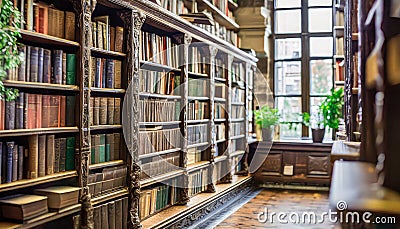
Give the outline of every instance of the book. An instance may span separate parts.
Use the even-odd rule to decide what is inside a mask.
[[[66,140],[66,154],[65,169],[66,171],[70,171],[75,169],[75,137],[67,137]]]
[[[24,92],[19,92],[19,94],[16,100],[15,105],[15,128],[18,129],[23,129],[24,127]],[[11,107],[10,109],[12,109]],[[2,114],[1,112],[0,114]]]
[[[44,56],[44,50],[43,48],[39,48],[38,51],[38,64],[37,68],[38,66],[37,73],[37,81],[35,82],[41,82],[39,83],[43,82],[43,72]]]
[[[41,177],[45,176],[46,174],[46,140],[46,135],[39,135],[38,140],[38,176]]]
[[[6,218],[21,221],[28,220],[48,212],[47,203],[47,197],[43,196],[35,195],[23,195],[20,194],[16,195],[10,196],[0,199],[0,204],[2,216]]]
[[[11,130],[15,129],[15,101],[9,101],[5,102],[5,109],[6,107],[5,114],[5,129],[7,130]]]
[[[76,26],[75,21],[75,14],[72,12],[66,11],[65,14],[65,39],[70,40],[75,40],[75,30]]]
[[[13,180],[13,162],[14,151],[15,143],[13,142],[8,142],[6,143],[7,147],[7,161],[6,179],[6,183],[12,182]]]
[[[46,144],[46,175],[49,175],[54,173],[55,149],[55,136],[53,135],[47,135]]]
[[[117,229],[116,226],[116,217],[115,212],[116,214],[115,206],[115,202],[117,201],[112,201],[108,203],[108,219],[109,227],[107,228],[112,229]]]
[[[29,154],[28,161],[29,159],[28,170],[28,177],[29,179],[33,179],[38,177],[38,165],[39,153],[38,144],[39,142],[38,135],[32,135],[28,137],[29,147]]]
[[[49,209],[60,209],[77,204],[78,204],[79,198],[79,194],[80,188],[76,187],[64,186],[53,186],[51,187],[40,189],[36,189],[35,188],[34,193],[38,195],[47,196],[47,205]]]
[[[118,25],[115,29],[115,48],[114,48],[116,52],[123,52],[123,47],[124,35],[124,31],[123,27],[120,27]]]
[[[123,210],[122,208],[123,208],[122,200],[120,199],[115,201],[115,228],[118,229],[122,228],[122,224],[123,218],[122,214]]]
[[[69,85],[75,85],[76,83],[76,55],[74,54],[66,54],[66,84]]]
[[[60,145],[60,150],[59,167],[59,172],[63,172],[66,171],[66,155],[67,145],[66,138],[61,138],[59,139]]]
[[[109,229],[108,212],[108,208],[107,204],[103,204],[105,205],[101,205],[101,218],[98,220],[101,220],[101,229]]]

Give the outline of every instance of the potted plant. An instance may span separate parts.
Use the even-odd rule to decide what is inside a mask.
[[[277,109],[271,108],[269,106],[263,105],[260,110],[255,110],[254,113],[255,118],[255,122],[262,130],[262,135],[263,141],[271,141],[273,137],[273,127],[279,123],[280,116]]]

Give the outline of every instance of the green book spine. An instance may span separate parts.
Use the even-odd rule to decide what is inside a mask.
[[[105,141],[105,134],[101,134],[100,137],[100,141],[99,152],[100,150],[99,160],[100,164],[102,162],[105,162],[106,156]]]
[[[156,199],[156,207],[155,209],[156,211],[160,209],[160,204],[161,194],[160,187],[157,188]]]
[[[91,137],[91,164],[95,164],[96,147],[95,137],[93,134]]]
[[[75,105],[76,97],[74,96],[66,96],[66,118],[65,122],[67,127],[77,126],[75,124]]]
[[[75,157],[74,159],[75,151],[75,137],[68,137],[67,140],[67,144],[66,161],[66,171],[74,170],[75,168]]]
[[[111,159],[111,141],[113,137],[113,134],[107,134],[105,137],[105,161],[110,161]]]
[[[69,85],[75,85],[76,83],[76,54],[67,54],[66,57],[67,57],[66,62],[67,67],[66,76],[66,84]]]

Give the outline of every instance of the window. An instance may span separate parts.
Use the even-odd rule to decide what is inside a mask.
[[[332,0],[275,0],[275,12],[274,38],[275,42],[274,51],[274,84],[275,102],[276,106],[281,112],[283,121],[298,122],[299,124],[290,129],[288,125],[281,125],[281,138],[293,138],[308,137],[310,131],[306,128],[301,128],[299,113],[308,112],[316,108],[333,87],[333,50],[334,46],[333,31],[333,20],[332,16],[333,12]]]

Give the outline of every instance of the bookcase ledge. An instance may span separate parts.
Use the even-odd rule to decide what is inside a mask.
[[[235,30],[236,32],[239,28],[239,26],[237,23],[222,12],[215,6],[210,2],[206,0],[198,0],[199,8],[201,8],[203,7],[213,13],[213,15],[218,22],[219,23],[223,26],[230,30]]]
[[[177,152],[181,150],[181,148],[175,148],[173,149],[172,149],[161,151],[150,153],[142,155],[139,155],[139,160],[146,158],[158,156],[171,153]]]
[[[194,124],[207,123],[211,120],[207,119],[200,119],[198,120],[187,120],[187,124]]]
[[[153,184],[160,182],[177,177],[184,174],[184,170],[182,169],[180,170],[178,170],[162,174],[148,178],[141,180],[140,181],[141,188],[144,188]]]
[[[246,136],[244,135],[237,135],[239,136],[234,136],[230,137],[230,140],[234,140],[238,139],[243,138]]]
[[[143,228],[184,228],[189,226],[201,218],[211,213],[218,208],[222,206],[227,202],[238,196],[239,194],[250,190],[252,181],[252,177],[248,176],[240,176],[234,175],[231,183],[216,184],[216,193],[200,193],[192,197],[188,203],[189,204],[183,206],[177,205],[172,206],[146,219],[141,222]]]
[[[93,92],[96,93],[101,93],[118,94],[123,94],[127,91],[125,89],[121,89],[107,88],[103,88],[91,87],[90,89],[93,94]]]
[[[30,135],[54,134],[69,133],[76,133],[79,131],[78,127],[59,127],[55,128],[43,128],[27,129],[23,129],[5,130],[1,130],[0,132],[0,136],[3,137],[25,136]]]
[[[228,156],[233,157],[239,156],[244,154],[246,152],[243,150],[237,150],[239,151],[235,151],[229,154],[231,155]]]
[[[122,125],[95,125],[90,127],[90,131],[108,130],[115,130],[122,129]]]
[[[210,164],[210,162],[208,161],[201,161],[191,164],[189,164],[186,169],[188,173],[189,172],[190,172],[201,169],[208,167]]]
[[[139,125],[142,126],[161,126],[172,125],[176,125],[181,123],[181,121],[170,121],[168,122],[139,122]]]
[[[182,97],[177,95],[172,95],[156,94],[152,93],[140,92],[139,95],[141,97],[155,98],[164,99],[179,99]]]
[[[200,143],[189,145],[188,144],[187,148],[192,148],[204,146],[210,144],[207,142],[202,142],[204,143]]]
[[[106,50],[98,48],[91,47],[91,53],[95,55],[98,55],[108,57],[114,57],[125,58],[127,56],[125,55],[127,54],[118,52]]]
[[[25,228],[33,228],[42,225],[46,223],[51,222],[64,217],[70,215],[77,213],[81,211],[81,204],[77,204],[72,206],[71,206],[61,209],[57,212],[49,212],[45,214],[39,216],[33,219],[25,221],[25,222],[21,224],[9,222],[0,222],[0,228],[14,229]]]
[[[214,162],[215,160],[215,163],[221,162],[227,159],[227,156],[226,155],[223,155],[215,157]]]
[[[189,79],[190,78],[208,78],[209,76],[208,74],[202,73],[188,72]]]
[[[20,81],[8,80],[4,80],[3,82],[4,86],[9,87],[15,88],[34,89],[54,90],[59,91],[70,91],[79,92],[79,90],[78,86],[72,85],[64,85],[56,84],[44,83],[30,82]]]
[[[41,44],[57,46],[68,47],[72,47],[79,48],[80,44],[77,42],[57,37],[44,34],[26,30],[22,29],[20,30],[21,36],[23,41],[31,43]]]
[[[116,199],[128,196],[129,192],[127,188],[126,187],[115,190],[110,190],[108,193],[97,196],[92,198],[92,205],[95,206],[100,205],[104,203],[106,203],[114,199]]]
[[[92,170],[105,168],[110,167],[114,167],[123,165],[126,163],[122,160],[114,160],[116,161],[112,161],[99,163],[89,165],[89,169]]]
[[[140,68],[144,70],[156,71],[163,72],[163,71],[168,72],[182,72],[180,71],[182,70],[178,69],[165,65],[156,63],[149,61],[145,61],[141,60],[140,63]]]
[[[78,176],[76,171],[69,171],[65,172],[61,172],[33,179],[28,179],[2,184],[0,184],[0,193],[3,192],[11,191],[19,189],[31,187],[42,184],[71,178],[76,177]]]

